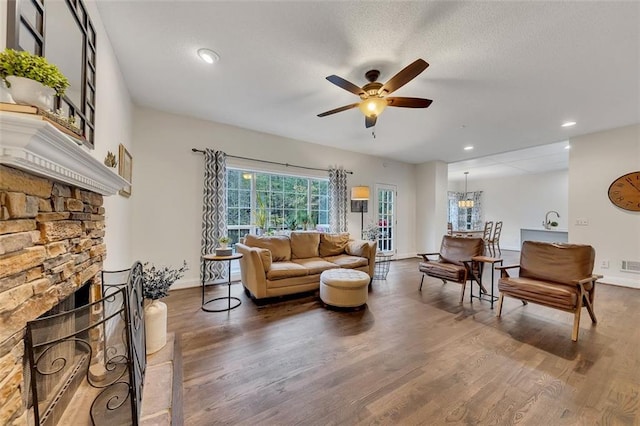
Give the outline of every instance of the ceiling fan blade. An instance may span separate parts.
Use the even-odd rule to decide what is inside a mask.
[[[433,101],[429,99],[420,98],[404,97],[390,97],[386,98],[388,106],[398,107],[413,108],[426,108],[430,106]]]
[[[376,116],[371,117],[367,116],[365,116],[365,127],[368,128],[375,126],[377,118]]]
[[[360,104],[359,103],[356,103],[352,104],[341,107],[331,110],[318,114],[318,117],[322,117],[351,109],[356,107]]]
[[[341,88],[359,96],[365,95],[365,91],[361,88],[350,82],[336,75],[329,75],[326,79]]]
[[[378,94],[383,94],[383,92],[391,93],[403,86],[425,70],[430,65],[422,59],[418,59],[410,64],[395,75],[389,80],[379,89]]]

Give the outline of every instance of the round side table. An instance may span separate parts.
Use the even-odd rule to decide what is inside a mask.
[[[218,256],[214,254],[202,255],[202,303],[201,310],[208,312],[222,312],[231,310],[241,305],[241,301],[239,298],[231,296],[230,288],[231,284],[231,261],[233,260],[240,259],[243,255],[238,253],[227,256]],[[205,265],[207,261],[218,262],[228,262],[228,296],[218,297],[205,301]],[[210,309],[206,307],[206,305],[217,300],[227,300],[228,304],[227,308],[217,309]],[[236,303],[232,306],[231,302],[233,299]]]

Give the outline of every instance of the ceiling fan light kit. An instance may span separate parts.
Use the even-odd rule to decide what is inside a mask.
[[[430,65],[422,59],[418,59],[399,72],[384,84],[377,82],[380,72],[376,70],[370,70],[364,75],[369,82],[362,87],[356,85],[336,75],[326,76],[327,80],[341,88],[361,97],[360,102],[341,107],[318,114],[319,118],[358,107],[365,116],[365,128],[375,126],[377,118],[387,106],[410,108],[426,108],[431,104],[432,100],[421,98],[393,97],[385,97],[414,79]]]

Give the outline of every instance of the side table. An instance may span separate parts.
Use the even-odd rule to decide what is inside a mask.
[[[478,264],[478,276],[472,277],[479,283],[479,292],[477,297],[473,293],[473,287],[472,285],[470,298],[472,303],[474,297],[482,300],[486,300],[490,301],[491,310],[493,307],[493,303],[498,300],[498,296],[494,296],[494,287],[495,265],[498,264],[502,265],[504,259],[485,256],[475,256],[470,259]],[[482,283],[482,279],[484,267],[485,264],[491,264],[491,289],[490,296],[487,292]]]
[[[202,255],[202,303],[201,310],[208,312],[219,312],[228,311],[241,305],[241,301],[239,298],[231,296],[230,288],[231,284],[231,261],[233,260],[240,259],[243,255],[238,253],[227,256],[218,256],[214,254]],[[220,262],[228,262],[228,296],[218,297],[205,301],[205,265],[207,261]],[[210,309],[206,307],[206,305],[217,300],[227,300],[228,304],[227,308],[217,309]],[[232,299],[237,302],[232,307],[231,303]]]
[[[389,271],[390,265],[390,260],[394,253],[392,252],[377,252],[375,256],[375,260],[374,273],[373,279],[378,280],[386,280]]]

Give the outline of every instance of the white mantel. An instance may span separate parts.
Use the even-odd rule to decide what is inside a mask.
[[[35,115],[14,112],[0,111],[0,163],[57,181],[65,183],[104,195],[113,195],[130,183],[119,176],[114,169],[110,169],[94,157],[76,142],[48,122]]]

